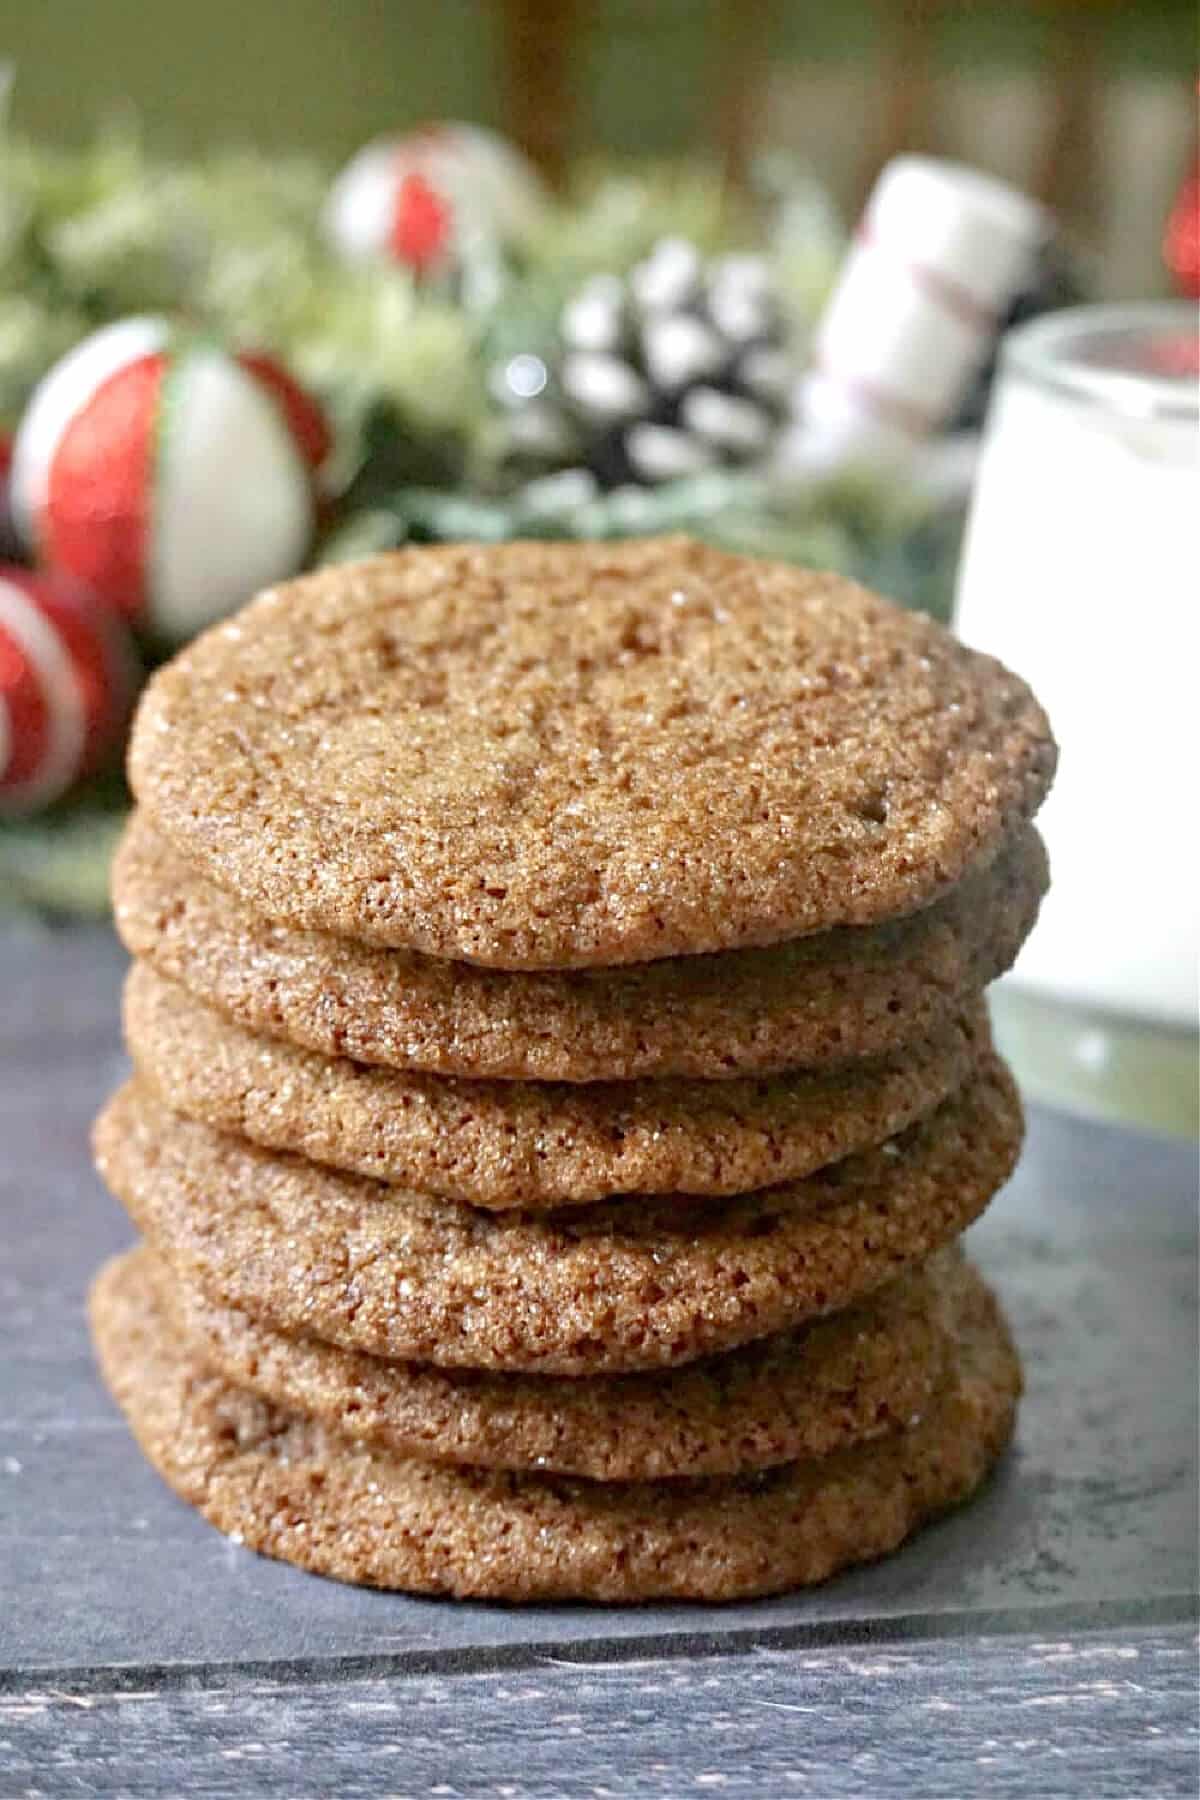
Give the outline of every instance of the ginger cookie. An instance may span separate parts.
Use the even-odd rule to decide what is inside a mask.
[[[125,1037],[139,1077],[176,1111],[262,1145],[394,1184],[492,1209],[556,1207],[634,1193],[734,1194],[807,1175],[826,1164],[883,1141],[930,1111],[967,1080],[991,1046],[983,1002],[931,1040],[831,1071],[725,1081],[664,1080],[579,1085],[476,1081],[372,1068],[287,1045],[232,1024],[145,965],[135,965],[125,986]]]
[[[835,927],[872,924],[925,906],[989,860],[1042,801],[1056,758],[1045,716],[1022,681],[924,616],[903,611],[839,576],[735,556],[682,538],[630,542],[427,547],[324,570],[268,591],[231,621],[204,633],[153,678],[139,708],[130,751],[131,783],[156,826],[199,871],[280,923],[510,969],[610,965],[767,944]]]
[[[1010,1437],[1020,1385],[1019,1366],[999,1309],[980,1284],[959,1323],[950,1378],[914,1425],[857,1447],[749,1476],[666,1483],[606,1483],[427,1464],[346,1437],[240,1390],[192,1359],[159,1307],[137,1257],[107,1264],[93,1290],[90,1316],[102,1373],[149,1460],[171,1487],[219,1529],[255,1550],[346,1581],[413,1592],[525,1602],[576,1599],[628,1602],[668,1599],[723,1600],[763,1595],[822,1581],[840,1568],[891,1552],[926,1519],[964,1500],[976,1489]]]
[[[406,1457],[503,1469],[544,1470],[602,1480],[644,1480],[738,1473],[831,1452],[907,1424],[926,1407],[945,1377],[958,1318],[978,1287],[978,1277],[953,1246],[843,1313],[712,1358],[654,1373],[569,1378],[441,1368],[376,1358],[309,1338],[287,1337],[236,1309],[222,1307],[144,1248],[130,1254],[144,1266],[159,1303],[190,1351],[232,1383],[288,1410],[315,1418],[345,1437],[365,1440]]]
[[[935,1034],[1011,963],[1033,924],[1048,880],[1045,852],[1035,831],[1027,827],[985,868],[970,875],[939,902],[917,913],[877,926],[836,930],[771,948],[676,958],[615,969],[513,974],[274,925],[200,876],[136,812],[114,862],[115,923],[129,950],[239,1024],[319,1052],[390,1067],[480,1078],[583,1082],[674,1076],[709,1079],[768,1073],[879,1055]]]
[[[142,1231],[171,1263],[217,1299],[279,1328],[378,1355],[444,1365],[565,1374],[632,1371],[684,1363],[788,1328],[856,1301],[956,1237],[980,1213],[1016,1163],[1022,1115],[1011,1077],[990,1057],[973,1080],[926,1119],[883,1144],[795,1181],[732,1198],[636,1197],[549,1213],[490,1213],[261,1150],[207,1125],[178,1117],[136,1082],[121,1090],[99,1116],[94,1137],[99,1171]]]

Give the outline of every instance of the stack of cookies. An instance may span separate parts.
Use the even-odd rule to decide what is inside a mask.
[[[135,1075],[97,1122],[98,1165],[145,1239],[99,1275],[91,1312],[103,1371],[146,1454],[174,1489],[237,1541],[327,1575],[391,1588],[514,1599],[726,1598],[786,1590],[884,1552],[978,1486],[1011,1433],[1020,1372],[1000,1311],[955,1242],[1012,1171],[1022,1132],[1016,1092],[991,1046],[981,996],[1030,930],[1047,875],[1031,820],[1054,770],[1048,725],[1025,686],[995,663],[846,581],[663,538],[629,545],[434,547],[326,571],[273,590],[196,642],[151,682],[136,724],[130,770],[139,805],[115,867],[116,918],[134,961],[124,1015]]]

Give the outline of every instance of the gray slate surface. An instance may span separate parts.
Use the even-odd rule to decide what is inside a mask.
[[[1021,1171],[972,1238],[975,1254],[1004,1294],[1026,1357],[1030,1386],[1015,1452],[977,1505],[931,1529],[895,1559],[804,1596],[733,1608],[527,1609],[456,1605],[357,1592],[266,1562],[228,1544],[168,1494],[142,1461],[94,1376],[80,1309],[91,1270],[131,1234],[87,1166],[86,1124],[123,1069],[116,1022],[121,957],[104,932],[0,936],[0,1209],[5,1222],[0,1297],[0,1794],[129,1792],[662,1793],[1194,1793],[1195,1658],[1188,1627],[1197,1579],[1195,1154],[1190,1147],[1035,1111]]]

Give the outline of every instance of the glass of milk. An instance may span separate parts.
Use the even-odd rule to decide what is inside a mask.
[[[1187,1129],[1195,1123],[1200,814],[1197,797],[1200,698],[1200,485],[1198,481],[1198,314],[1190,305],[1153,304],[1072,310],[1039,319],[1007,339],[987,424],[959,579],[955,624],[964,640],[1001,658],[1028,680],[1049,714],[1062,753],[1056,784],[1038,820],[1050,852],[1052,885],[1039,922],[999,1000],[999,1030],[1036,1091],[1153,1123]]]

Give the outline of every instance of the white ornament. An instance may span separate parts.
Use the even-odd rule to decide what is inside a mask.
[[[473,253],[526,242],[538,229],[547,207],[547,191],[535,168],[523,154],[497,134],[475,125],[449,122],[372,141],[354,156],[332,184],[325,208],[325,227],[330,240],[350,261],[395,261],[420,273],[457,269]]]

